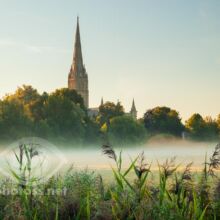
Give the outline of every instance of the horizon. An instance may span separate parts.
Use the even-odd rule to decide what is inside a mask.
[[[220,112],[220,105],[217,101],[220,90],[218,85],[220,66],[219,41],[220,31],[218,27],[220,20],[219,10],[220,2],[216,1],[196,1],[188,3],[167,1],[166,3],[162,1],[155,2],[147,1],[141,1],[137,3],[126,1],[127,7],[121,2],[117,2],[117,9],[113,1],[104,3],[97,0],[92,3],[88,1],[59,2],[55,5],[50,1],[29,2],[25,0],[18,3],[6,2],[2,3],[0,18],[2,30],[0,36],[0,67],[1,77],[0,96],[14,92],[18,86],[31,85],[40,92],[50,92],[58,88],[67,87],[67,78],[72,61],[77,15],[79,16],[83,58],[89,77],[90,107],[98,107],[103,96],[104,101],[120,101],[127,111],[129,111],[134,97],[138,113],[138,117],[142,117],[146,110],[158,106],[167,106],[177,110],[184,122],[194,113],[199,113],[204,117],[210,115],[215,119]],[[136,6],[139,13],[133,13]],[[41,3],[45,4],[42,11]]]

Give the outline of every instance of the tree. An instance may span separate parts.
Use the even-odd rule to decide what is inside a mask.
[[[46,119],[44,108],[44,106],[47,102],[49,97],[49,93],[48,95],[45,91],[40,97],[33,102],[31,103],[33,104],[29,105],[30,116],[35,123],[37,123],[38,122]]]
[[[124,114],[124,110],[123,106],[122,106],[119,101],[117,104],[115,104],[112,102],[106,102],[106,103],[100,106],[99,109],[99,113],[97,119],[101,127],[106,124],[107,129],[108,129],[110,122],[111,119],[117,116],[122,116]]]
[[[25,113],[24,108],[22,104],[15,100],[8,100],[6,99],[0,102],[0,122],[1,120],[0,127],[0,133],[2,138],[7,138],[11,140],[16,138],[20,138],[24,136],[28,136],[32,134],[32,123],[31,121]]]
[[[205,136],[206,132],[206,125],[205,121],[201,115],[197,113],[193,114],[186,122],[185,125],[186,127],[189,131],[190,132],[192,137],[197,139],[201,139]]]
[[[72,103],[72,113],[74,113],[76,117],[71,119],[71,112],[69,113],[61,113],[63,123],[68,121],[72,125],[72,129],[66,129],[71,131],[72,132],[78,132],[79,137],[86,143],[93,144],[97,142],[100,136],[99,127],[97,123],[88,117],[86,108],[85,108],[83,99],[75,90],[71,90],[64,88],[57,90],[49,96],[49,99],[53,96],[60,100],[66,100],[66,105],[68,99],[69,104]],[[68,128],[68,127],[67,123],[66,125],[62,125],[66,128]],[[66,111],[68,107],[63,106]],[[70,134],[76,138],[76,135]],[[69,132],[65,131],[67,132],[64,136]],[[58,101],[61,102],[63,101]]]
[[[101,134],[99,125],[95,120],[88,117],[86,117],[85,120],[85,135],[84,142],[89,145],[92,146],[90,145],[99,144],[97,143],[101,144],[100,142],[101,138]]]
[[[40,94],[37,92],[38,91],[31,86],[29,85],[23,85],[22,87],[18,87],[14,94],[12,94],[5,96],[3,100],[6,100],[10,102],[14,101],[18,103],[23,106],[25,114],[29,117],[31,118],[32,116],[30,109],[32,105],[40,99]]]
[[[206,117],[204,120],[203,117],[199,114],[193,114],[186,122],[186,127],[190,133],[192,137],[192,138],[202,140],[210,140],[217,139],[219,136],[219,130],[217,121],[212,119],[211,117]]]
[[[52,131],[55,136],[60,136],[66,139],[75,141],[77,142],[82,140],[84,136],[85,130],[85,120],[84,122],[85,117],[85,113],[80,107],[80,106],[71,101],[69,98],[62,96],[56,94],[58,93],[54,93],[49,96],[44,105],[44,109],[45,119],[47,123],[52,130]]]
[[[217,121],[212,119],[211,117],[206,117],[205,120],[205,135],[206,139],[210,140],[214,140],[219,138],[219,130]]]
[[[220,115],[219,113],[217,120],[218,128],[220,132]]]
[[[40,96],[36,89],[35,90],[32,86],[28,85],[23,85],[20,87],[18,87],[14,94],[8,95],[6,95],[4,99],[7,100],[16,100],[21,103],[25,105],[26,104],[28,104],[34,101]]]
[[[59,89],[49,95],[45,92],[41,95],[33,88],[30,86],[24,85],[16,90],[15,93],[5,96],[3,100],[0,100],[0,135],[10,139],[30,135],[35,135],[46,138],[55,138],[59,140],[79,142],[93,142],[93,143],[99,139],[100,135],[99,125],[88,117],[87,112],[82,97],[74,90],[70,90],[65,88]],[[116,109],[120,107],[118,104]]]
[[[184,128],[183,124],[181,123],[181,119],[178,112],[167,107],[157,107],[147,111],[144,115],[144,123],[145,127],[149,133],[153,134],[157,134],[161,133],[170,134],[177,136],[180,136]]]
[[[52,94],[58,97],[66,98],[70,100],[74,103],[78,105],[84,110],[86,109],[84,103],[83,98],[75,91],[77,90],[71,90],[67,88],[60,88],[62,89],[58,89]]]
[[[142,124],[135,120],[130,116],[122,115],[124,116],[119,116],[115,117],[110,120],[110,124],[108,134],[109,132],[110,141],[117,144],[135,144],[142,143],[144,140],[146,135],[146,131],[143,124]]]

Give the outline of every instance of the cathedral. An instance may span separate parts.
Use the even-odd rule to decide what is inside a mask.
[[[80,34],[79,22],[79,18],[77,16],[77,23],[75,36],[75,40],[73,58],[72,64],[70,70],[68,77],[68,87],[70,90],[74,90],[73,89],[77,91],[77,93],[81,95],[84,101],[84,104],[88,110],[88,114],[92,117],[96,116],[98,114],[99,108],[89,108],[89,98],[88,79],[88,75],[85,66],[83,62],[82,52]],[[135,119],[137,119],[137,111],[136,109],[134,100],[133,100],[131,109],[129,113],[126,114],[129,115]],[[101,105],[103,104],[103,100],[102,98]]]
[[[77,16],[77,24],[75,38],[74,51],[72,64],[70,70],[68,77],[68,88],[76,90],[82,97],[84,101],[84,105],[85,105],[87,109],[89,106],[89,99],[88,80],[88,75],[86,71],[85,66],[83,62],[82,52],[81,45],[80,35],[79,24],[79,19]]]

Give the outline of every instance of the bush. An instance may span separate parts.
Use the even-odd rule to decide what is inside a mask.
[[[144,142],[146,135],[146,131],[143,125],[139,122],[135,120],[130,116],[119,116],[112,119],[111,119],[108,133],[109,137],[111,143],[116,144],[122,145],[139,144]]]

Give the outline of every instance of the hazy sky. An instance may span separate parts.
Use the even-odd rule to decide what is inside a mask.
[[[14,91],[16,87],[25,84],[31,84],[40,91],[53,91],[54,89],[67,86],[67,78],[72,59],[74,38],[76,25],[76,16],[79,15],[80,19],[81,36],[84,61],[89,77],[90,103],[91,108],[99,105],[102,95],[105,100],[115,101],[119,99],[127,111],[131,108],[132,99],[135,98],[137,109],[140,117],[148,109],[160,105],[164,105],[174,108],[179,111],[184,120],[196,111],[204,116],[209,115],[215,117],[220,111],[220,0],[214,0],[78,0],[65,0],[61,1],[55,0],[0,0],[0,96]]]

